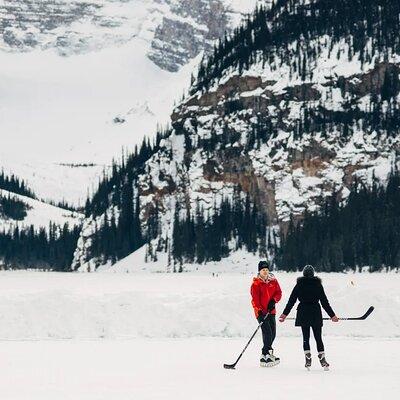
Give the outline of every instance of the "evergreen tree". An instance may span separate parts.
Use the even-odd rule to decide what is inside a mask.
[[[356,182],[345,206],[339,205],[335,195],[327,201],[322,213],[312,214],[306,213],[302,222],[296,225],[292,221],[286,234],[281,239],[282,245],[277,255],[277,263],[280,268],[287,270],[295,270],[307,264],[312,264],[322,271],[342,271],[347,268],[358,270],[364,266],[369,266],[371,271],[379,270],[383,267],[392,268],[400,267],[399,260],[400,244],[400,215],[398,211],[400,206],[400,177],[398,171],[393,171],[389,177],[387,187],[380,186],[375,182],[370,189]]]

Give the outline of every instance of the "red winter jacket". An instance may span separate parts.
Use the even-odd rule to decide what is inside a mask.
[[[276,303],[280,300],[282,296],[282,292],[278,282],[274,276],[270,276],[269,280],[265,281],[258,277],[253,278],[253,282],[251,286],[251,291],[252,301],[251,301],[256,317],[258,317],[260,311],[266,314],[268,305],[272,298]],[[271,314],[276,314],[275,307],[271,312]]]

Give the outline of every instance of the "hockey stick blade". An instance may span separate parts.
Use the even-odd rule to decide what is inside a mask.
[[[235,369],[235,364],[223,364],[223,367],[226,369]]]
[[[370,306],[370,307],[365,314],[364,313],[363,319],[365,319],[373,312],[374,308],[374,306]]]
[[[370,306],[369,308],[364,315],[360,317],[350,318],[342,318],[345,320],[364,320],[373,312],[374,308],[374,306]]]
[[[371,305],[366,312],[365,313],[365,314],[359,317],[347,317],[339,318],[339,320],[364,320],[371,314],[374,309],[373,305],[372,307]],[[331,318],[329,318],[322,318],[327,320]]]
[[[359,317],[347,317],[339,318],[339,320],[364,320],[373,312],[374,308],[374,306],[370,306],[366,312],[365,313],[365,314]],[[324,317],[323,320],[329,320],[332,318],[326,317]],[[295,318],[293,317],[291,318],[285,318],[288,320],[295,320]]]

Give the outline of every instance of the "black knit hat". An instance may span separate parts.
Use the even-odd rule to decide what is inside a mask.
[[[270,265],[268,261],[264,260],[261,260],[258,264],[258,272],[264,268],[269,268],[267,269],[272,270],[272,266]]]
[[[314,277],[315,271],[313,266],[311,265],[306,265],[303,269],[303,276],[308,278],[313,277]]]

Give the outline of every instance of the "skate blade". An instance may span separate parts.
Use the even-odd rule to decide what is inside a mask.
[[[305,367],[307,371],[310,371],[312,369],[309,367]]]
[[[329,367],[323,367],[324,371],[329,371]]]
[[[261,362],[260,365],[261,367],[268,368],[273,367],[279,364],[280,362],[281,361],[277,361],[273,362],[265,363]]]

